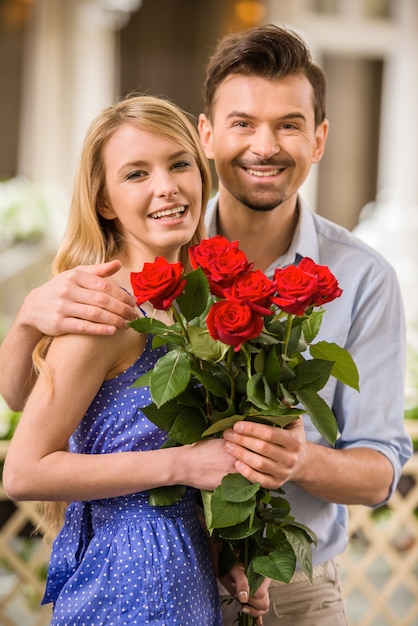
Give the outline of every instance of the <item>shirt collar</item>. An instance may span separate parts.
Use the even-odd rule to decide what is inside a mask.
[[[274,261],[269,267],[266,272],[268,276],[273,275],[275,267],[284,267],[299,261],[303,257],[308,257],[319,264],[319,254],[316,229],[313,215],[299,195],[298,199],[299,211],[299,220],[290,246],[286,253]],[[209,200],[206,212],[205,221],[208,236],[212,237],[217,235],[217,220],[219,193]]]

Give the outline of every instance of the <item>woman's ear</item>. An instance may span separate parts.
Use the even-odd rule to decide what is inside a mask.
[[[110,220],[112,220],[116,218],[116,214],[114,212],[112,208],[112,207],[108,205],[110,204],[105,197],[101,198],[98,198],[97,205],[97,210],[100,215],[105,219]]]

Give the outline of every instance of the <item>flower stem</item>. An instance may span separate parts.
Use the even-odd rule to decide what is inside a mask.
[[[284,347],[283,354],[287,356],[288,342],[289,344],[290,335],[292,327],[293,317],[293,316],[290,312],[287,316],[287,322],[285,335],[284,340]]]
[[[232,363],[233,365],[233,349],[229,348],[227,355],[227,361],[226,361],[230,382],[231,386],[231,390],[230,397],[233,405],[235,406],[235,399],[236,391],[235,376],[233,370]]]
[[[254,619],[251,615],[243,614],[245,613],[240,613],[238,619],[238,626],[255,626],[255,617]]]
[[[183,318],[179,311],[178,311],[176,306],[173,303],[170,308],[176,321],[178,322],[181,328],[183,336],[188,340],[188,333],[187,328],[184,323]]]

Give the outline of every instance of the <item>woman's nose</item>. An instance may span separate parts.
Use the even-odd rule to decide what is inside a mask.
[[[158,196],[163,197],[169,197],[173,196],[177,194],[179,190],[178,185],[173,175],[168,172],[163,172],[156,175],[156,184],[155,191]]]

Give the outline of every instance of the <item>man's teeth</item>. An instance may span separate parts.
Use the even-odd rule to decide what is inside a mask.
[[[186,207],[182,206],[181,207],[177,207],[173,209],[168,209],[153,213],[150,217],[154,219],[168,218],[179,217],[186,211]]]
[[[278,174],[280,170],[279,169],[275,169],[268,171],[260,171],[247,168],[247,172],[252,175],[259,177],[263,177],[274,176]]]

